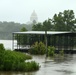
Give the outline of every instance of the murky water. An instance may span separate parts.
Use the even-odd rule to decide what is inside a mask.
[[[4,47],[7,49],[11,49],[12,51],[12,40],[0,40],[0,43],[4,44]]]
[[[45,59],[45,56],[33,56],[33,59],[31,60],[34,60],[39,63],[41,67],[40,68],[38,71],[34,72],[0,72],[0,75],[76,75],[76,55],[75,54],[73,55],[66,55],[65,58],[59,59],[61,58],[49,59]]]
[[[50,58],[45,59],[45,55],[41,56],[33,56],[33,59],[31,60],[34,60],[39,63],[41,67],[40,68],[38,71],[34,72],[0,72],[0,75],[76,75],[76,55],[75,54],[73,55],[68,54],[70,55],[65,55],[65,56],[60,58],[60,57],[51,58],[49,59]],[[10,46],[10,45],[9,44],[9,46]]]

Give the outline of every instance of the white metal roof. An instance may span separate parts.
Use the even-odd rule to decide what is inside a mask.
[[[12,32],[15,34],[45,34],[45,31],[27,31],[25,32]],[[47,31],[47,34],[60,34],[69,33],[71,32],[67,32],[63,31],[64,32],[60,31]]]

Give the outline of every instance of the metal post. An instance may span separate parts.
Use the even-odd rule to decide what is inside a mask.
[[[17,35],[17,49],[18,51],[18,46],[19,42],[18,33]]]
[[[48,52],[47,45],[47,31],[45,31],[45,38],[46,50],[46,58],[48,56]]]
[[[14,50],[14,33],[12,33],[12,50]]]

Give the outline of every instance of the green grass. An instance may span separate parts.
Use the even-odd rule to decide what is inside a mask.
[[[0,50],[0,71],[34,71],[39,69],[39,64],[34,61],[28,62],[24,61],[26,60],[31,59],[33,58],[29,55],[25,55],[27,54],[19,52],[8,50],[3,50],[1,49],[5,49],[1,47]]]

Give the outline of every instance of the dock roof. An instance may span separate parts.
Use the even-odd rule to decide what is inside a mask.
[[[53,34],[61,34],[70,33],[72,32],[66,31],[46,31],[48,32],[42,31],[27,31],[23,32],[13,32],[13,34],[47,34],[45,33],[50,34],[52,35]]]

